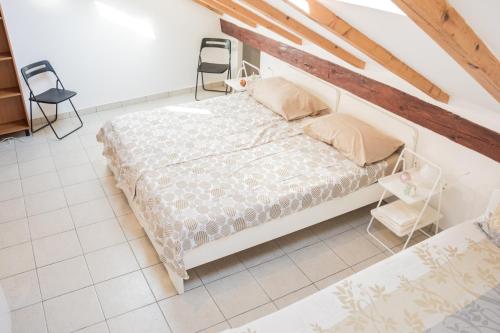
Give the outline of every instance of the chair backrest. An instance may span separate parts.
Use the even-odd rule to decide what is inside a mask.
[[[200,52],[205,48],[218,48],[227,49],[230,53],[231,49],[231,41],[227,39],[217,38],[203,38],[201,43]]]
[[[27,84],[29,79],[35,76],[42,74],[46,72],[52,72],[57,78],[57,75],[54,69],[47,59],[42,61],[36,62],[34,63],[21,68],[21,72],[23,77]]]

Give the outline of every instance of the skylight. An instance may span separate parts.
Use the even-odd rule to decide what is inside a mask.
[[[383,11],[397,14],[402,15],[406,15],[390,0],[335,0],[338,1],[356,5],[375,9]],[[289,1],[305,12],[309,14],[310,8],[308,0],[291,0]],[[328,1],[323,1],[324,4],[328,4]],[[330,0],[331,3],[334,0]]]
[[[308,1],[304,0],[290,0],[291,4],[292,3],[299,8],[305,12],[308,13],[310,12],[310,9]]]
[[[377,9],[379,10],[397,14],[401,15],[405,15],[403,11],[400,10],[398,6],[394,4],[391,0],[336,0],[338,1],[361,6]],[[296,0],[293,2],[298,1],[296,2],[301,2],[300,0]]]

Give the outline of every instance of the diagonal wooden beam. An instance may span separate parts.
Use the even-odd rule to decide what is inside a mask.
[[[296,20],[288,16],[269,4],[262,0],[242,0],[264,15],[279,22],[284,26],[306,39],[324,49],[337,57],[358,68],[365,68],[365,62],[348,52],[329,40],[310,29]]]
[[[265,19],[244,7],[238,4],[231,0],[214,0],[224,6],[229,8],[254,21],[259,25],[278,34],[294,43],[301,45],[302,41],[300,38],[286,30],[275,24]]]
[[[218,15],[222,16],[223,14],[222,12],[210,6],[199,0],[191,0],[194,2],[210,10]]]
[[[486,90],[500,103],[500,62],[492,52],[454,8],[445,0],[392,0],[398,7],[438,44],[482,86]]]
[[[257,26],[256,22],[241,14],[229,8],[227,8],[223,6],[217,2],[213,0],[193,0],[194,2],[199,4],[213,11],[222,13],[232,17],[249,26],[256,28]]]
[[[297,5],[296,0],[283,0],[287,3],[308,17],[326,28],[349,43],[386,68],[436,100],[446,103],[449,101],[449,95],[422,75],[414,70],[395,56],[389,51],[377,43],[361,32],[316,0],[300,0],[308,7],[308,11]]]
[[[221,28],[223,32],[243,42],[295,67],[311,74],[342,89],[346,90],[357,96],[386,110],[435,132],[457,143],[474,150],[500,163],[500,133],[470,121],[444,109],[365,76],[291,46],[274,40],[223,20],[221,20]]]

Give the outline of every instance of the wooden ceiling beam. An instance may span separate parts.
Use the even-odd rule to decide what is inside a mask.
[[[310,29],[296,20],[283,13],[279,10],[262,0],[243,0],[243,2],[247,3],[256,10],[271,19],[273,19],[302,37],[306,39],[329,52],[335,56],[358,68],[364,69],[365,65],[365,62],[314,31]]]
[[[222,16],[223,14],[222,12],[199,0],[191,0],[196,3],[202,6],[217,14],[218,15]]]
[[[389,51],[374,41],[341,18],[328,8],[320,3],[316,0],[303,0],[308,6],[308,11],[300,7],[292,0],[283,0],[287,3],[314,21],[323,26],[352,45],[377,62],[392,72],[433,98],[441,102],[447,103],[449,100],[449,95],[422,75],[414,70],[395,56]]]
[[[252,20],[261,26],[289,40],[290,41],[299,45],[302,45],[302,39],[293,34],[288,31],[256,14],[252,11],[238,4],[231,0],[214,0],[219,3],[225,7],[229,8]]]
[[[392,0],[397,6],[439,45],[481,85],[486,90],[500,103],[500,63],[494,54],[490,51],[486,45],[461,16],[446,0]]]
[[[230,16],[251,27],[256,28],[257,26],[256,22],[241,14],[231,9],[221,5],[221,4],[213,0],[193,0],[194,2],[199,4],[215,12],[218,12]]]

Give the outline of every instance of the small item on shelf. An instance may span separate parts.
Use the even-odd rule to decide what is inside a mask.
[[[411,174],[409,172],[403,171],[405,172],[402,172],[400,176],[400,180],[404,183],[406,183],[410,182],[412,178],[411,179]]]
[[[252,81],[256,80],[260,78],[260,69],[257,67],[245,61],[243,61],[241,66],[237,73],[235,78],[228,79],[224,81],[227,87],[231,88],[232,92],[243,92],[247,90],[252,82]],[[250,72],[247,71],[247,67],[254,69],[252,75],[249,75]],[[254,74],[257,73],[257,75]]]
[[[407,183],[406,184],[404,192],[406,196],[414,197],[416,194],[417,188],[415,184],[409,182]]]

